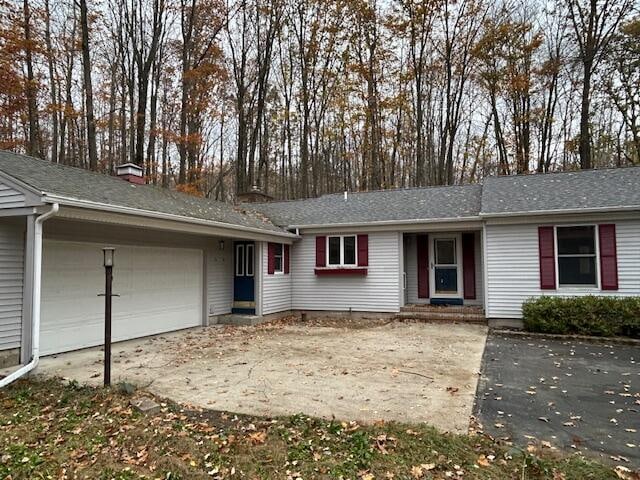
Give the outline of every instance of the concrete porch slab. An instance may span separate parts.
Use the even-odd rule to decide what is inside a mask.
[[[251,327],[211,326],[119,343],[113,346],[112,380],[133,383],[159,396],[205,408],[266,416],[287,415],[301,412],[314,416],[371,422],[379,419],[417,423],[426,422],[444,430],[459,432],[467,432],[487,329],[478,325],[447,325],[388,323],[344,328],[334,321],[333,326],[316,326],[280,323]],[[102,384],[102,353],[98,347],[44,358],[38,370],[39,374],[60,376],[95,385]]]

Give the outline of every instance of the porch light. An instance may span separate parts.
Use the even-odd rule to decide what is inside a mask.
[[[224,250],[225,244],[224,240],[220,240],[219,243],[219,250],[222,251]]]
[[[103,263],[104,267],[113,267],[114,265],[114,258],[115,248],[113,247],[104,247],[103,250],[104,261]]]

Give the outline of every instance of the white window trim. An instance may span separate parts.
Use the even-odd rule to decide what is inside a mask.
[[[464,296],[463,287],[464,278],[463,277],[463,270],[462,233],[443,233],[439,234],[429,234],[429,298],[461,298]],[[436,291],[435,267],[436,253],[436,241],[439,239],[455,239],[456,243],[456,252],[457,288],[457,292],[445,293]]]
[[[235,276],[239,277],[240,276],[244,276],[245,274],[244,266],[245,262],[245,257],[244,244],[236,244],[235,271]]]
[[[326,266],[330,268],[358,268],[358,245],[357,234],[347,234],[343,235],[328,235],[326,238]],[[351,264],[344,264],[344,241],[345,237],[352,237],[355,239],[354,246],[355,252],[354,250],[355,263]],[[336,264],[330,263],[329,238],[340,238],[340,263]]]
[[[284,244],[280,244],[276,243],[276,245],[280,245],[281,249],[280,258],[281,258],[280,265],[280,269],[277,269],[275,263],[275,258],[278,256],[274,250],[274,274],[279,275],[285,274],[284,273]]]
[[[254,277],[255,271],[255,254],[254,256],[255,251],[254,244],[247,243],[245,249],[245,276],[250,277]],[[248,268],[251,264],[251,272],[250,274]],[[251,259],[249,254],[249,250],[251,250]]]
[[[554,226],[554,250],[555,270],[556,290],[563,290],[567,291],[574,290],[601,290],[600,265],[599,231],[599,225],[590,223],[586,224],[562,224]],[[594,231],[595,260],[595,272],[596,284],[560,284],[559,273],[559,258],[558,239],[557,232],[558,228],[570,228],[573,227],[593,227]],[[584,255],[578,255],[581,257]]]

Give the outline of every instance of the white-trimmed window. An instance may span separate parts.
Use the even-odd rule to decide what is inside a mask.
[[[595,226],[591,225],[583,226],[560,226],[556,228],[556,243],[558,278],[558,285],[563,286],[597,286],[597,247]]]
[[[254,244],[246,244],[246,258],[245,275],[250,277],[254,276]]]
[[[327,236],[327,266],[357,266],[357,244],[356,235],[345,235],[343,236]]]
[[[273,249],[274,253],[274,273],[283,273],[284,271],[283,267],[284,263],[283,258],[283,244],[278,243],[274,245]]]
[[[236,255],[235,276],[245,276],[245,244],[236,244]]]

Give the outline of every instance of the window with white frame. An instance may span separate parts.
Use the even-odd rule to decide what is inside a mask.
[[[283,244],[274,244],[274,273],[283,273]]]
[[[327,237],[327,265],[332,266],[353,266],[357,265],[356,235],[348,235],[346,236],[331,236]]]
[[[245,249],[244,251],[245,245],[243,244],[237,244],[236,247],[236,255],[235,276],[245,276]]]
[[[250,277],[254,276],[254,244],[246,244],[246,258],[245,275]]]
[[[597,282],[597,260],[595,226],[567,226],[567,227],[556,227],[558,277],[559,285],[564,286],[578,285],[583,286],[595,286]]]

